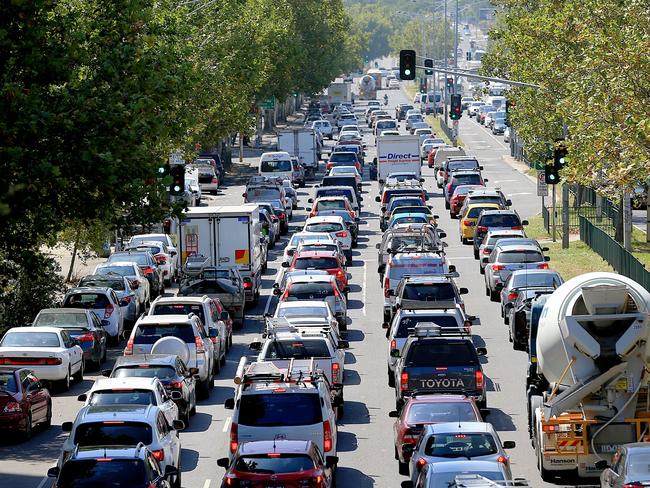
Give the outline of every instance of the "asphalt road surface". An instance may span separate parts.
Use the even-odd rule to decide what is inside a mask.
[[[378,191],[377,182],[365,182],[364,203],[358,248],[354,252],[349,300],[349,338],[351,345],[346,357],[345,388],[345,414],[339,426],[338,455],[340,459],[337,477],[338,487],[397,487],[407,478],[399,475],[393,455],[392,419],[387,416],[394,406],[394,395],[386,380],[387,345],[382,324],[382,294],[378,276],[375,244],[379,241],[379,204],[374,201]],[[480,317],[481,325],[474,328],[476,345],[486,345],[488,352],[484,366],[488,381],[488,402],[491,412],[487,419],[494,424],[503,440],[515,440],[518,446],[510,452],[513,475],[529,479],[535,487],[552,486],[542,482],[537,472],[534,454],[527,435],[524,381],[526,362],[526,354],[512,350],[496,303],[491,303],[484,293],[483,280],[469,246],[463,246],[458,237],[457,220],[450,220],[441,194],[432,179],[432,170],[423,167],[427,189],[441,228],[447,232],[447,255],[461,273],[457,285],[469,288],[470,292],[465,298],[467,311]],[[235,334],[234,343],[209,399],[201,402],[187,429],[181,433],[183,486],[190,488],[219,487],[224,470],[216,465],[217,458],[226,456],[231,412],[223,408],[223,401],[234,394],[233,374],[240,357],[249,354],[248,344],[257,336],[265,309],[274,310],[275,298],[269,293],[278,269],[283,246],[282,242],[270,254],[269,268],[264,278],[264,292],[258,306],[249,312],[243,329]],[[75,398],[91,386],[97,374],[87,374],[83,383],[75,385],[67,394],[54,394],[52,428],[38,433],[28,442],[19,444],[0,439],[0,486],[15,488],[43,488],[52,485],[45,472],[56,460],[65,435],[61,431],[61,422],[73,420],[81,405]],[[469,151],[481,160],[490,186],[498,186],[512,199],[514,208],[525,218],[537,212],[538,204],[534,185],[529,179],[506,164],[501,157],[509,152],[501,136],[493,136],[465,115],[460,123],[460,135]],[[242,186],[231,186],[220,190],[219,195],[208,197],[203,203],[241,203]],[[388,92],[379,92],[378,99],[389,94],[389,108],[407,100],[401,89]],[[374,138],[369,132],[365,136],[368,146],[366,162],[375,157]],[[314,182],[299,191],[300,206],[305,208]],[[293,212],[292,230],[302,227],[306,211]],[[114,349],[104,367],[108,368],[121,350]]]

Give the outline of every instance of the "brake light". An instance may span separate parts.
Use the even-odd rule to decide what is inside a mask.
[[[104,317],[105,319],[110,317],[112,314],[114,310],[114,308],[112,304],[110,304],[105,307],[105,313]]]
[[[340,232],[335,233],[336,237],[345,238],[347,238],[347,231],[342,231]]]
[[[195,336],[195,340],[196,352],[199,353],[204,353],[205,351],[203,341],[201,337],[199,336]]]
[[[339,269],[336,274],[336,276],[337,280],[342,281],[346,279],[346,275],[343,271]]]
[[[158,449],[160,450],[155,450],[151,451],[151,452],[153,456],[157,461],[161,462],[163,461],[165,457],[164,453],[164,449]]]
[[[394,339],[392,340],[391,341],[390,346],[390,350],[398,349],[397,348],[396,343],[396,340]]]
[[[212,183],[215,184],[219,183],[218,182],[218,178],[214,177],[212,179]]]
[[[523,230],[523,226],[519,225],[520,226],[514,226],[510,228],[513,230]]]
[[[134,344],[133,338],[129,338],[123,354],[126,356],[134,354],[133,353],[133,342]]]
[[[555,432],[559,430],[559,427],[556,425],[542,425],[542,428],[543,432]]]
[[[479,232],[487,232],[488,228],[485,226],[477,226],[476,230]]]
[[[426,459],[422,458],[418,459],[415,465],[417,471],[419,472],[427,463]]]
[[[491,254],[491,250],[487,248],[484,248],[483,253],[484,255],[488,255]]]
[[[8,402],[5,406],[3,410],[4,413],[16,413],[21,411],[20,403],[16,402]]]
[[[238,445],[238,424],[232,422],[231,426],[230,435],[230,439],[229,448],[231,453],[235,453],[237,451]]]
[[[472,222],[471,220],[464,220],[462,225],[469,226],[473,223]]]
[[[154,268],[152,267],[148,267],[143,270],[144,274],[150,274],[154,272]]]
[[[181,381],[173,381],[169,383],[168,388],[181,389],[182,389],[183,385],[183,382]]]
[[[323,430],[324,442],[323,447],[325,453],[332,451],[333,447],[333,444],[331,426],[329,420],[325,420],[323,424]]]
[[[492,270],[495,271],[501,271],[505,269],[505,265],[495,264],[493,265],[492,266]]]
[[[166,264],[167,260],[166,256],[165,256],[161,254],[159,255],[155,255],[154,258],[155,258],[157,263],[160,264]]]
[[[400,389],[403,391],[408,389],[408,385],[409,377],[408,372],[402,372],[400,376]]]
[[[253,284],[251,280],[249,279],[244,279],[243,286],[243,287],[245,290],[249,290],[253,288]]]
[[[91,334],[93,333],[87,333],[76,337],[77,340],[81,342],[93,342],[94,340],[94,336]]]
[[[384,295],[387,299],[389,297],[388,292],[389,287],[390,285],[390,281],[388,277],[385,277],[384,282]]]
[[[537,264],[537,269],[549,269],[549,265],[546,263],[542,263],[538,265]]]
[[[341,383],[340,378],[340,367],[339,363],[334,362],[331,366],[331,369],[332,383]]]
[[[283,220],[286,219],[286,214],[284,212],[280,212],[278,216],[279,218],[279,219]]]
[[[519,293],[517,292],[510,292],[507,297],[508,300],[511,301],[516,299],[519,295]]]
[[[475,373],[475,377],[476,387],[479,388],[483,388],[484,386],[484,375],[482,371],[478,369]]]
[[[132,300],[132,296],[128,295],[121,299],[124,304],[126,305],[130,304]]]

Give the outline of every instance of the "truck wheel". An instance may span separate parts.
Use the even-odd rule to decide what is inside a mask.
[[[408,476],[409,474],[409,465],[408,463],[404,463],[398,460],[398,471],[400,475]]]
[[[484,275],[485,274],[485,270],[480,264],[479,267],[479,271],[481,275]]]
[[[500,298],[500,293],[497,291],[490,291],[489,296],[490,296],[490,300],[494,302],[499,302]]]
[[[388,386],[394,388],[395,386],[395,380],[394,376],[390,370],[389,369],[387,374],[388,376]]]

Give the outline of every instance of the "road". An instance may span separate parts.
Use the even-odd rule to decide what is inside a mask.
[[[376,269],[377,261],[375,245],[379,240],[379,204],[374,201],[377,191],[376,181],[364,186],[364,208],[358,248],[354,253],[353,265],[349,268],[352,286],[349,298],[349,338],[351,345],[346,358],[345,414],[339,426],[338,454],[340,459],[337,480],[339,487],[398,487],[405,477],[399,476],[393,454],[392,420],[387,415],[394,406],[394,395],[387,385],[385,373],[387,346],[382,327],[382,294]],[[540,481],[527,433],[524,382],[526,361],[524,353],[512,351],[497,305],[483,294],[483,281],[469,246],[462,246],[457,236],[457,221],[451,221],[445,211],[441,193],[432,181],[432,170],[424,167],[427,189],[432,197],[429,202],[440,216],[440,227],[447,231],[447,254],[460,273],[458,284],[471,290],[465,301],[468,312],[480,316],[482,325],[475,327],[477,345],[484,343],[488,350],[484,370],[489,379],[488,404],[491,410],[488,420],[494,424],[503,440],[515,440],[518,446],[511,451],[512,471],[518,477],[528,478],[536,487],[552,486]],[[183,447],[182,460],[183,486],[190,488],[212,488],[220,486],[223,469],[216,466],[217,459],[226,456],[230,413],[222,407],[224,400],[234,394],[232,378],[240,356],[250,354],[247,345],[258,335],[264,310],[273,307],[275,298],[270,294],[271,285],[279,268],[282,243],[270,255],[269,268],[264,277],[264,293],[257,307],[249,312],[243,330],[236,333],[226,367],[222,369],[209,399],[201,402],[187,429],[180,434]],[[97,374],[87,374],[82,384],[75,385],[68,393],[54,395],[53,426],[25,443],[0,442],[0,486],[15,488],[46,488],[52,483],[44,476],[57,457],[65,435],[61,431],[61,422],[73,420],[81,405],[75,397],[89,388]],[[537,199],[533,182],[506,164],[501,157],[508,152],[500,137],[494,137],[464,115],[460,125],[461,136],[467,148],[481,160],[490,186],[499,186],[513,201],[514,207],[524,218],[537,212]],[[223,189],[218,196],[209,198],[209,202],[236,203],[241,202],[242,186],[231,186]],[[406,95],[399,90],[389,93],[389,107],[406,100]],[[302,225],[306,215],[304,210],[294,213],[293,230]],[[367,162],[375,156],[374,139],[366,133],[368,147]],[[298,191],[303,208],[313,188]],[[106,368],[121,351],[113,350]]]

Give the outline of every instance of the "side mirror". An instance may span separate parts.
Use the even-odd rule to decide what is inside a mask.
[[[478,169],[482,171],[483,169],[484,171],[484,168],[481,164],[480,166],[479,164]]]
[[[217,465],[223,468],[227,469],[229,466],[229,459],[227,458],[221,458],[217,460]]]
[[[469,292],[467,288],[461,287],[459,290],[459,294],[462,295],[468,294]]]
[[[309,203],[313,203],[314,201],[314,199],[312,198],[310,198],[306,201]],[[310,208],[309,210],[311,210]]]
[[[288,262],[282,262],[281,266],[284,268],[288,268],[290,267],[290,263]]]
[[[165,466],[164,476],[165,478],[169,478],[175,476],[179,474],[178,468],[174,466],[170,465]]]
[[[490,180],[487,179],[482,180],[485,182],[483,183],[486,183]]]
[[[398,358],[400,357],[400,350],[398,349],[391,349],[390,354],[391,357]]]
[[[336,456],[326,456],[326,467],[328,468],[332,468],[338,464],[339,458]]]
[[[175,257],[177,255],[177,251],[170,251],[170,255],[171,257]]]
[[[77,398],[78,401],[83,402],[87,401],[87,395],[85,392],[84,394],[80,394]]]
[[[67,422],[63,422],[61,426],[62,431],[65,432],[71,432],[73,427],[73,422],[69,422],[69,421]]]
[[[376,198],[375,196],[375,201],[379,203],[380,201],[381,203],[381,197],[377,196]]]
[[[139,286],[139,283],[132,283],[132,285],[131,286],[133,290],[134,288],[134,290],[139,288],[140,284]]]
[[[456,266],[454,265],[449,265],[448,267],[449,273],[455,273],[456,271]]]
[[[389,329],[390,325],[388,322],[383,322],[382,324],[382,328],[385,329]]]
[[[508,198],[505,202],[506,206],[512,206],[512,201],[509,199]]]
[[[529,221],[527,220],[523,220],[522,222],[522,226],[526,226],[529,225]]]
[[[224,408],[226,409],[233,410],[235,405],[235,403],[234,398],[229,398],[224,401]]]
[[[597,460],[594,465],[596,469],[601,470],[607,469],[609,466],[607,460]],[[48,477],[49,475],[49,470],[48,472]]]
[[[446,238],[447,236],[446,232],[442,231],[439,231],[438,233],[438,237],[441,239]]]
[[[102,376],[106,377],[110,377],[112,373],[112,370],[110,369],[105,369],[101,371]]]
[[[253,350],[254,351],[260,351],[262,347],[262,343],[259,341],[254,341],[249,344],[249,349]]]
[[[437,220],[438,218],[439,220],[440,216],[435,214],[434,213],[433,218]],[[429,208],[432,208],[432,206],[429,206]]]
[[[312,208],[310,207],[305,207],[304,210],[308,212],[311,212]]]
[[[379,209],[383,212],[387,211],[386,210],[386,207],[384,206],[383,206]]]
[[[514,449],[516,446],[516,442],[514,441],[504,441],[503,444],[503,448],[506,449]]]
[[[545,262],[549,262],[551,260],[550,256],[544,256],[544,260]]]
[[[381,179],[378,180],[379,184],[384,184],[385,182],[385,180]]]
[[[191,367],[190,369],[189,367],[189,372],[191,375],[195,375],[199,374],[199,369],[195,367]]]
[[[424,178],[420,178],[419,181],[423,183],[425,182],[425,179]]]
[[[488,262],[488,257],[483,257],[481,260],[482,263],[487,264]]]
[[[378,242],[375,246],[375,247],[378,251],[381,247],[381,244],[379,243]]]
[[[281,290],[278,288],[274,288],[273,291],[273,295],[278,296],[282,295],[281,294]]]
[[[483,347],[477,347],[476,350],[478,356],[483,356],[487,355],[487,348]]]
[[[185,423],[181,420],[173,420],[172,424],[172,428],[175,430],[180,431],[185,429]]]
[[[387,295],[390,296],[395,296],[395,293],[393,289],[388,289],[386,292]]]
[[[171,399],[175,401],[179,401],[183,399],[182,394],[180,391],[172,391],[170,394]]]
[[[56,466],[49,468],[47,472],[47,477],[54,478],[58,477],[60,470],[60,468]]]
[[[295,253],[295,249],[288,249],[287,251],[287,255],[289,256],[293,256]]]
[[[344,340],[339,340],[337,348],[340,349],[348,349],[350,346],[348,341]]]
[[[388,415],[391,418],[399,418],[401,413],[395,410],[389,412]]]

